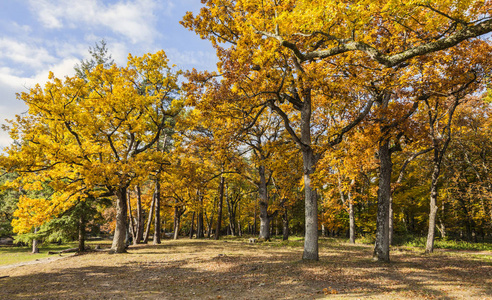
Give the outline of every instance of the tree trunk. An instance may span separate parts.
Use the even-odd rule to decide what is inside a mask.
[[[225,179],[222,175],[220,179],[219,190],[219,195],[218,212],[216,228],[215,236],[215,240],[218,240],[220,236],[221,225],[222,217],[222,211],[224,195],[224,191]]]
[[[228,211],[229,222],[229,226],[230,230],[232,236],[236,236],[236,230],[235,211],[235,207],[236,203],[233,198],[232,200],[228,192],[228,186],[226,185],[225,197]]]
[[[180,222],[181,217],[182,213],[178,206],[178,202],[179,203],[177,199],[175,199],[174,216],[174,230],[173,239],[176,240],[177,240],[179,236]]]
[[[197,218],[197,232],[196,237],[199,238],[203,238],[204,236],[204,215],[203,202],[203,198],[199,193],[199,199],[200,203],[199,212]]]
[[[389,245],[392,245],[393,243],[394,222],[393,200],[392,193],[391,195],[390,193],[389,206],[389,215],[388,226],[389,230],[388,232],[389,238],[388,236],[389,241]]]
[[[161,244],[161,229],[160,208],[160,182],[157,178],[156,180],[155,187],[155,209],[154,228],[154,232],[153,245],[160,244]]]
[[[207,238],[210,238],[211,236],[213,221],[213,210],[211,214],[211,215],[207,222]],[[205,218],[207,218],[207,214],[205,212]]]
[[[437,183],[440,171],[440,163],[437,161],[435,161],[432,176],[431,182],[430,197],[430,203],[429,224],[426,245],[425,253],[432,253],[434,248],[434,242],[436,222],[437,206],[437,202],[438,192]],[[436,160],[439,156],[437,148],[434,155]]]
[[[126,243],[125,243],[127,231],[127,221],[126,223],[127,215],[127,203],[126,199],[127,193],[127,188],[126,187],[120,188],[115,193],[117,198],[116,213],[116,224],[113,241],[112,245],[111,250],[116,253],[122,253],[126,252]]]
[[[192,239],[193,237],[194,230],[194,226],[195,212],[193,212],[191,220],[190,229],[189,238]]]
[[[305,235],[303,259],[308,260],[319,260],[318,249],[318,212],[316,191],[312,188],[310,175],[313,173],[314,169],[315,159],[311,148],[303,149],[304,180],[305,200]]]
[[[131,193],[127,192],[127,202],[129,217],[129,226],[130,232],[133,242],[134,245],[136,245],[136,235],[137,235],[136,231],[136,227],[134,223],[134,221],[132,209],[131,204],[130,194]]]
[[[84,212],[82,211],[80,214],[78,230],[78,252],[80,253],[85,251],[85,245],[86,225],[86,221],[84,216]]]
[[[32,252],[33,254],[38,253],[39,253],[38,242],[38,240],[37,239],[33,239],[32,244]],[[36,234],[38,232],[38,228],[36,227],[35,226],[34,233]]]
[[[264,166],[259,166],[258,170],[260,178],[260,181],[258,187],[259,200],[260,214],[259,216],[260,220],[260,229],[259,238],[266,240],[270,240],[270,220],[268,214],[268,204],[267,185],[265,171],[266,171]]]
[[[253,232],[251,233],[254,235],[256,235],[257,231],[257,200],[255,200],[254,213],[254,222],[252,228]]]
[[[379,142],[379,153],[380,169],[379,180],[378,201],[376,239],[373,257],[374,261],[388,262],[390,261],[389,250],[389,205],[391,193],[391,179],[392,167],[391,154],[389,144],[389,139],[385,139]]]
[[[149,239],[151,223],[152,222],[153,212],[155,204],[155,197],[152,198],[151,206],[149,211],[147,223],[145,231],[143,243],[147,244]]]
[[[143,238],[144,228],[144,220],[142,206],[141,191],[140,186],[136,185],[137,201],[137,208],[136,206],[137,212],[137,233],[136,238],[134,243],[139,244],[140,244]]]
[[[355,244],[355,229],[356,231],[355,224],[355,219],[353,201],[351,192],[349,189],[348,195],[349,215],[349,240],[351,244]]]
[[[282,222],[283,228],[282,226],[283,232],[283,241],[288,240],[289,236],[289,221],[288,217],[287,210],[288,209],[284,208],[284,213],[282,216]]]

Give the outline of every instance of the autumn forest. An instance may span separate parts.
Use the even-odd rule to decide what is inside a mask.
[[[433,253],[436,239],[483,243],[492,241],[492,87],[490,82],[492,43],[492,0],[403,1],[202,0],[203,6],[198,14],[186,13],[180,24],[215,46],[218,62],[216,71],[178,70],[162,51],[141,56],[128,55],[127,66],[116,65],[111,56],[111,48],[103,41],[89,48],[91,58],[75,65],[76,76],[59,78],[50,72],[48,80],[16,95],[29,109],[4,126],[14,142],[0,154],[0,237],[11,236],[23,244],[78,240],[78,251],[84,252],[88,237],[112,236],[112,253],[125,253],[129,244],[161,243],[161,239],[220,239],[225,236],[247,236],[252,243],[267,242],[273,238],[303,237],[302,260],[319,260],[319,238],[325,236],[344,238],[351,244],[361,239],[373,245],[372,260],[389,263],[391,245],[407,239],[425,239],[424,252]]]

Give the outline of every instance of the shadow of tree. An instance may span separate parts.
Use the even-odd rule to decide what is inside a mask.
[[[423,256],[409,251],[395,251],[390,264],[372,263],[369,248],[349,245],[323,245],[319,262],[300,261],[301,248],[270,247],[266,245],[253,245],[242,242],[228,242],[201,240],[165,241],[162,245],[140,245],[129,248],[129,252],[123,255],[100,253],[91,253],[46,264],[41,268],[32,266],[0,271],[0,277],[6,273],[11,277],[0,279],[0,299],[219,299],[308,299],[328,297],[357,298],[366,297],[396,299],[454,299],[458,297],[481,299],[492,298],[492,262],[462,255],[439,254]]]

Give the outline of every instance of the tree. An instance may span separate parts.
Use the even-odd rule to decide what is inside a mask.
[[[250,105],[258,107],[262,103],[283,118],[285,127],[303,152],[306,217],[306,232],[303,259],[317,259],[317,208],[315,192],[310,185],[315,166],[322,153],[313,150],[312,131],[313,113],[324,103],[335,103],[334,98],[342,98],[340,89],[338,95],[319,101],[316,91],[324,85],[334,87],[328,82],[337,72],[330,67],[336,59],[360,66],[359,72],[371,72],[376,68],[405,68],[411,59],[451,47],[463,41],[492,31],[492,21],[487,10],[491,5],[489,1],[468,1],[458,6],[447,0],[434,6],[423,1],[407,2],[386,1],[375,3],[371,1],[361,1],[349,5],[329,0],[314,3],[310,1],[272,1],[267,2],[207,0],[198,17],[188,12],[182,23],[213,43],[217,50],[220,61],[219,66],[224,76],[229,78],[238,88],[262,99]],[[381,172],[380,185],[380,212],[378,216],[378,236],[375,254],[376,260],[389,261],[388,227],[385,221],[388,217],[391,170],[391,164],[389,140],[385,137],[380,143]],[[379,103],[380,110],[385,110],[389,102],[387,91],[377,88],[376,96],[363,103],[356,98],[346,97],[350,106],[344,108],[353,113],[345,124],[331,133],[328,144],[332,146],[341,142],[341,138],[367,115],[374,102]],[[239,83],[257,81],[260,89],[250,90]],[[295,123],[289,115],[295,110],[300,114]],[[287,111],[284,102],[291,103]],[[368,80],[368,84],[374,84],[376,80]],[[225,42],[230,48],[221,48]]]
[[[153,148],[168,123],[169,118],[175,116],[180,109],[180,103],[176,101],[179,71],[173,72],[163,51],[153,54],[147,54],[141,57],[130,56],[127,67],[118,68],[114,65],[109,68],[99,65],[87,73],[86,79],[67,76],[63,82],[51,73],[43,89],[38,85],[28,93],[18,95],[29,107],[29,113],[12,122],[11,137],[18,142],[7,149],[7,156],[2,157],[7,170],[16,170],[21,176],[19,181],[36,181],[35,176],[49,177],[55,194],[34,204],[27,199],[20,199],[27,204],[20,206],[19,223],[26,227],[37,226],[55,217],[75,204],[84,193],[97,197],[110,194],[116,196],[117,217],[115,233],[112,248],[114,252],[125,252],[127,206],[127,190],[131,184],[140,182],[149,175],[149,170],[165,161],[165,154]],[[32,206],[38,207],[34,212]]]

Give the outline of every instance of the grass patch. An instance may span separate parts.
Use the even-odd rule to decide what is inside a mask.
[[[32,247],[28,246],[4,246],[0,247],[0,266],[3,265],[15,264],[45,258],[54,255],[48,255],[48,251],[59,251],[71,248],[77,247],[77,242],[73,242],[67,243],[61,245],[48,243],[44,243],[39,246],[39,253],[33,254],[32,251]],[[93,246],[97,245],[106,246],[111,245],[111,241],[107,240],[101,241],[87,241],[85,245]]]

